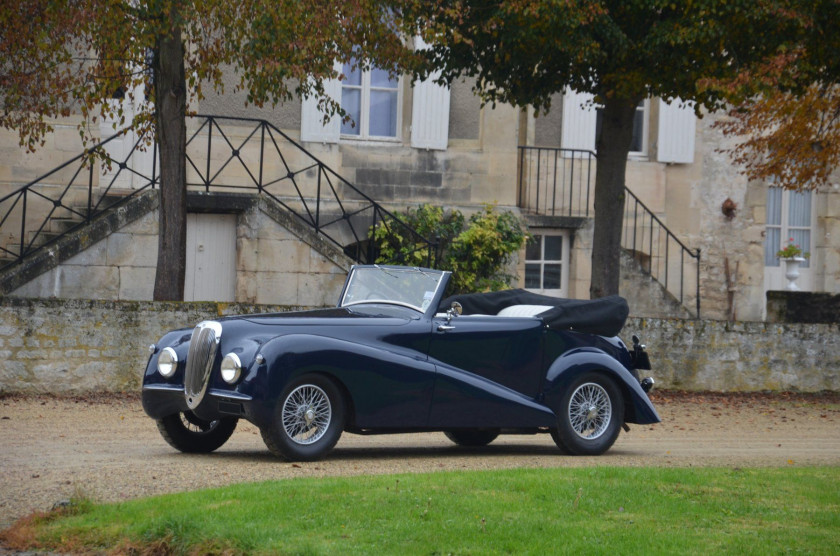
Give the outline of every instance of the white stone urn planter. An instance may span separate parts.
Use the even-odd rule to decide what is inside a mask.
[[[785,289],[788,291],[800,291],[800,289],[796,282],[800,275],[799,269],[802,262],[806,260],[805,258],[797,256],[798,257],[783,258],[785,265],[785,277],[789,282]]]

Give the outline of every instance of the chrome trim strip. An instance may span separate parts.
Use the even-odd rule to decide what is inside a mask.
[[[149,384],[143,386],[142,389],[144,391],[148,390],[153,391],[163,391],[175,393],[183,394],[183,388],[181,385],[161,384]]]
[[[252,397],[241,393],[221,390],[212,389],[207,392],[208,395],[218,398],[223,398],[235,400],[240,401],[251,401],[254,399]]]

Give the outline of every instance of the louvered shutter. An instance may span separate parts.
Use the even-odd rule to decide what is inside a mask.
[[[669,105],[663,100],[659,99],[659,118],[657,138],[657,161],[667,163],[693,163],[694,159],[696,122],[693,103],[684,103],[676,97]]]
[[[411,146],[415,148],[439,150],[446,150],[448,143],[448,135],[450,100],[450,89],[432,82],[440,75],[439,71],[431,74],[426,80],[416,81],[413,85],[413,92],[411,138]],[[415,48],[421,50],[427,46],[420,38],[415,37]]]
[[[596,107],[592,103],[593,95],[586,93],[578,93],[570,89],[566,89],[563,100],[563,111],[561,145],[567,149],[579,149],[595,151],[596,116]]]
[[[301,117],[301,141],[335,143],[339,142],[341,118],[335,114],[325,125],[323,122],[323,114],[318,109],[318,99],[315,95],[303,99]],[[331,98],[340,103],[341,99],[341,82],[337,79],[324,80],[325,93]],[[335,68],[340,73],[343,65],[337,62]]]

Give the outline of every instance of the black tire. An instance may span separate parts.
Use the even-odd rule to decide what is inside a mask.
[[[261,434],[266,445],[273,454],[289,461],[313,461],[323,458],[337,443],[343,431],[345,419],[345,404],[339,389],[332,380],[321,375],[311,374],[300,377],[289,384],[283,391],[278,399],[274,418],[271,424],[261,429]]]
[[[199,418],[191,412],[182,412],[156,420],[157,426],[161,434],[167,443],[181,452],[190,453],[209,453],[224,445],[233,433],[238,423],[238,418],[232,417],[209,421]]]
[[[499,429],[470,429],[468,430],[463,430],[445,431],[446,437],[458,446],[475,447],[486,446],[498,437],[500,433]]]
[[[576,455],[599,455],[607,451],[615,442],[622,426],[624,414],[624,399],[615,381],[602,373],[588,372],[581,375],[571,383],[562,397],[558,413],[558,427],[550,433],[562,452]]]

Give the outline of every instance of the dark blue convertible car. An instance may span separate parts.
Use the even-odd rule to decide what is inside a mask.
[[[333,448],[343,431],[366,434],[442,431],[457,445],[480,446],[491,442],[500,434],[550,433],[564,454],[601,454],[611,447],[625,423],[651,424],[661,420],[646,394],[654,380],[640,377],[639,370],[651,369],[647,355],[635,336],[631,350],[617,337],[629,312],[625,299],[616,296],[589,301],[559,299],[517,290],[443,298],[451,274],[430,269],[372,265],[352,267],[336,308],[290,313],[229,317],[201,322],[195,328],[172,331],[151,347],[142,390],[143,406],[169,444],[184,452],[211,452],[226,443],[241,417],[257,425],[270,451],[287,460],[307,461],[321,458]]]

